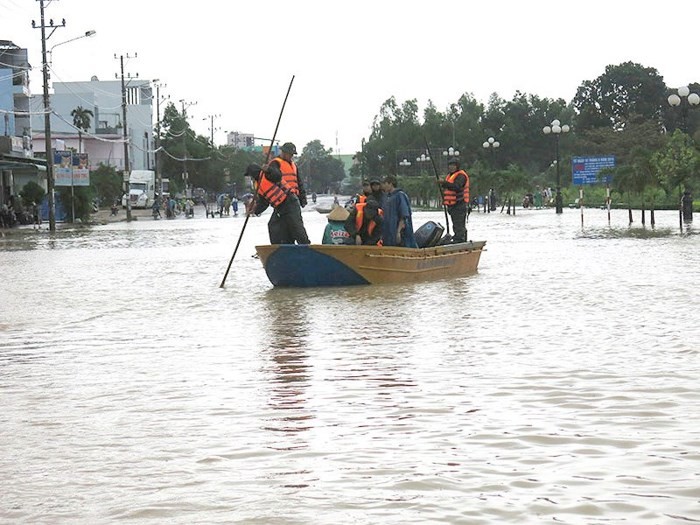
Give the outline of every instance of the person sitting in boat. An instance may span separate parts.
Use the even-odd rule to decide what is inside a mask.
[[[347,230],[345,223],[350,214],[346,208],[337,206],[327,215],[328,223],[325,228],[321,244],[345,245],[354,244],[353,240]]]
[[[371,196],[371,192],[370,183],[368,179],[363,179],[362,184],[362,191],[350,198],[344,207],[350,212],[353,210],[357,203],[361,203],[366,202],[367,198]]]
[[[383,208],[384,216],[384,221],[382,235],[382,241],[384,246],[397,246],[414,248],[418,247],[415,238],[412,222],[412,214],[409,197],[405,192],[397,187],[397,178],[392,175],[387,175],[382,182],[383,190],[386,194],[386,202]]]
[[[371,197],[376,201],[379,208],[383,208],[385,204],[386,199],[386,195],[382,189],[381,180],[377,177],[370,177],[370,193],[367,198]]]
[[[252,164],[247,167],[245,175],[251,178],[256,192],[256,198],[252,199],[247,209],[247,216],[253,215],[258,216],[266,210],[268,206],[273,206],[273,212],[268,224],[268,228],[271,244],[311,244],[304,226],[301,211],[301,206],[297,197],[285,184],[273,169],[268,174],[258,165]]]
[[[374,198],[370,196],[362,199],[356,203],[354,208],[349,214],[345,222],[345,228],[356,245],[382,245],[383,212]]]

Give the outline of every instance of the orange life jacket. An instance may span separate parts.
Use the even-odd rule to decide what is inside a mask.
[[[260,176],[257,182],[257,193],[264,198],[275,208],[277,207],[285,201],[290,191],[283,183],[276,184],[269,181],[263,172],[260,172]]]
[[[461,202],[470,203],[469,178],[468,174],[463,170],[459,170],[446,176],[446,182],[453,183],[459,175],[464,175],[466,180],[464,188],[460,195],[455,191],[451,189],[443,189],[443,204],[446,206],[453,206]]]
[[[281,157],[276,157],[273,161],[277,161],[280,167],[280,171],[282,172],[282,182],[290,191],[296,195],[299,195],[298,173],[296,164],[292,161],[287,161]]]
[[[364,210],[367,204],[366,201],[366,196],[363,202],[356,203],[355,207],[356,211],[355,224],[356,230],[359,232],[362,228],[364,221]],[[374,230],[377,225],[375,220],[373,219],[367,224],[367,234],[371,236]],[[383,216],[383,211],[380,207],[377,213],[381,216]],[[382,244],[381,238],[377,244],[380,245]]]

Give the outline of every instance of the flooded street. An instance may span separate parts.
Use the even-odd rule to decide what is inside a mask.
[[[655,230],[635,222],[628,228],[626,210],[614,211],[611,226],[604,210],[586,209],[583,229],[578,210],[517,210],[517,215],[472,213],[468,237],[488,241],[476,276],[421,284],[305,289],[273,289],[254,253],[255,244],[267,244],[267,215],[249,220],[224,289],[218,288],[244,223],[244,217],[206,219],[200,206],[194,219],[123,222],[49,232],[15,231],[0,239],[0,522],[28,524],[85,523],[218,524],[501,524],[505,523],[628,524],[683,524],[700,522],[700,295],[700,215],[689,232],[679,233],[677,211],[657,212]],[[320,243],[326,216],[307,208],[303,214],[311,242]],[[443,212],[415,212],[413,224],[444,220]]]

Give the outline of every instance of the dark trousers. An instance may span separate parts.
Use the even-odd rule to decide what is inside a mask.
[[[453,206],[448,207],[448,212],[452,221],[454,231],[453,242],[466,242],[466,228],[467,206],[465,203],[460,203]]]
[[[284,202],[274,209],[268,225],[270,244],[310,244],[308,236],[303,223],[301,212],[301,207],[298,198],[294,195],[289,195]]]

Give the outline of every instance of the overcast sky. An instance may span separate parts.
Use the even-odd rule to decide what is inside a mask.
[[[193,129],[209,137],[210,115],[215,115],[215,143],[225,143],[225,131],[237,131],[271,139],[290,79],[295,78],[276,138],[303,146],[315,138],[338,153],[359,151],[362,137],[368,138],[372,122],[384,101],[394,95],[399,104],[415,97],[422,111],[430,99],[442,111],[466,92],[485,104],[493,92],[508,100],[516,91],[570,101],[581,82],[601,76],[607,65],[631,61],[656,68],[669,86],[675,87],[700,80],[698,33],[700,1],[644,2],[625,0],[592,0],[573,2],[561,0],[495,1],[281,0],[254,1],[200,0],[194,2],[170,0],[46,0],[46,18],[68,23],[49,38],[48,48],[94,29],[97,35],[58,46],[53,53],[53,81],[82,81],[95,75],[101,80],[113,79],[120,66],[113,54],[139,54],[126,63],[126,71],[143,79],[159,79],[168,86],[160,92],[175,101],[198,102],[187,110]],[[0,0],[0,37],[28,49],[33,70],[31,88],[36,95],[42,92],[40,31],[31,27],[32,20],[41,20],[38,0]]]

